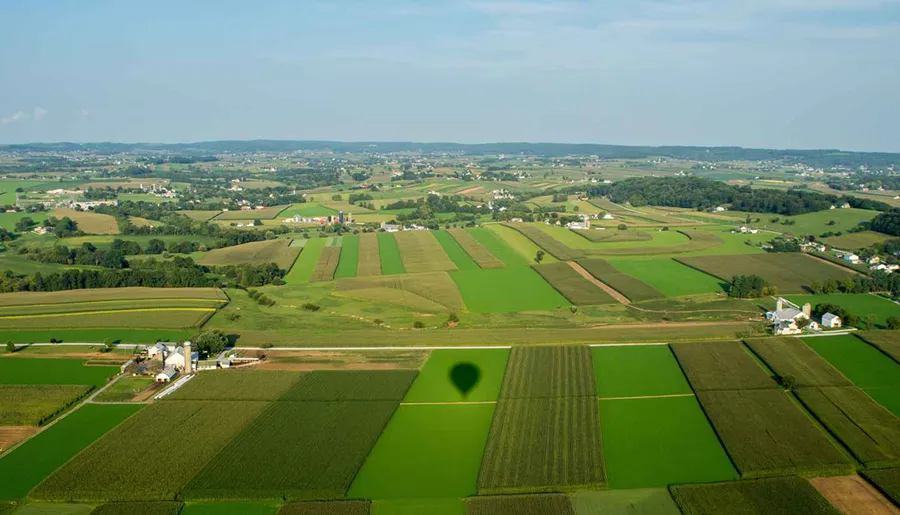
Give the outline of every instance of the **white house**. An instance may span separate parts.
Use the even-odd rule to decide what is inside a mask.
[[[716,212],[723,212],[727,210],[728,209],[722,206],[717,206],[715,209]]]
[[[850,262],[854,264],[858,264],[860,260],[859,256],[855,254],[846,254],[848,255],[844,255],[843,259]]]
[[[811,313],[811,305],[807,303],[803,305],[802,309],[798,306],[780,297],[776,301],[776,309],[766,313],[766,317],[772,324],[773,333],[777,335],[792,334],[797,334],[801,332],[800,326],[797,324],[802,320],[809,320]]]
[[[604,220],[613,220],[614,218],[614,216],[608,213],[605,213],[602,218]]]
[[[173,367],[178,370],[184,370],[186,366],[185,350],[184,347],[177,347],[165,358],[164,365],[167,367]],[[193,363],[197,362],[199,358],[199,354],[196,352],[191,352],[190,359],[192,364]]]
[[[383,222],[382,221],[380,228],[386,232],[399,232],[402,228],[402,226],[397,224],[390,224]]]
[[[171,381],[177,373],[176,368],[169,366],[167,366],[160,372],[155,376],[155,381],[158,383],[167,383]]]
[[[822,316],[822,321],[821,326],[827,328],[838,328],[842,327],[842,322],[839,316],[835,315],[831,313],[827,313]]]
[[[147,354],[149,358],[154,358],[158,356],[161,360],[168,351],[168,347],[162,342],[158,342],[152,346],[147,349]]]

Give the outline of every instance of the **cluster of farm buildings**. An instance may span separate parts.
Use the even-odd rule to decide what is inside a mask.
[[[842,322],[839,316],[831,313],[824,313],[819,322],[812,320],[811,306],[808,302],[801,307],[783,298],[778,297],[775,310],[766,313],[766,317],[772,324],[772,332],[777,335],[784,335],[799,334],[805,330],[816,332],[822,329],[833,329],[842,327]]]

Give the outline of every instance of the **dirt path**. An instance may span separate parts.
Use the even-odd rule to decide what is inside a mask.
[[[603,290],[621,304],[630,305],[631,301],[619,292],[597,279],[579,264],[573,261],[567,261],[568,265],[573,268],[576,272],[587,280]]]
[[[900,510],[871,485],[857,475],[848,476],[828,477],[810,479],[810,483],[831,503],[846,515],[900,515]]]

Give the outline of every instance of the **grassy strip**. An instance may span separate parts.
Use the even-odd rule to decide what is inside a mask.
[[[502,268],[506,266],[501,260],[494,256],[488,248],[477,240],[470,232],[462,229],[450,229],[448,232],[474,261],[483,269],[498,268]]]
[[[533,269],[539,273],[548,283],[574,304],[580,305],[614,304],[618,302],[602,289],[593,284],[577,272],[567,262],[559,262],[542,265],[532,265]]]
[[[599,259],[580,259],[576,261],[594,277],[616,290],[633,302],[638,302],[665,297],[662,293],[655,288],[639,280],[627,275],[623,274],[607,262]]]
[[[393,233],[379,233],[377,236],[379,248],[379,253],[382,273],[386,275],[405,274],[406,270],[402,261],[399,247]]]
[[[289,284],[304,284],[310,282],[315,270],[326,242],[325,238],[316,238],[308,241],[288,273],[285,277],[285,282]]]
[[[779,387],[762,366],[758,364],[744,346],[738,342],[713,342],[711,343],[678,343],[671,346],[681,366],[695,391],[773,389]]]
[[[776,478],[702,485],[677,485],[670,488],[673,496],[684,515],[716,515],[725,513],[737,515],[793,515],[797,514],[814,515],[841,515],[840,511],[829,503],[810,483],[799,477]]]
[[[309,280],[313,282],[324,281],[329,281],[333,280],[335,271],[339,263],[341,252],[341,247],[330,246],[322,249],[319,259]]]
[[[377,276],[382,274],[378,236],[374,233],[364,233],[359,236],[359,255],[357,273],[356,275],[360,277]]]
[[[184,504],[180,502],[116,502],[103,504],[94,509],[90,515],[178,515]]]
[[[348,235],[343,237],[340,253],[339,263],[335,271],[334,279],[349,278],[356,277],[359,264],[359,236],[355,235]]]
[[[620,242],[643,241],[648,241],[652,239],[649,232],[645,231],[634,231],[592,230],[584,230],[572,229],[573,232],[593,243],[609,243]]]
[[[479,266],[466,252],[458,242],[446,231],[435,231],[433,234],[447,255],[453,262],[458,270],[480,270]]]

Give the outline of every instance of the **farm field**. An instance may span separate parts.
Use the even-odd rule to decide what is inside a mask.
[[[0,357],[0,384],[11,385],[39,385],[43,384],[70,385],[88,385],[100,388],[109,378],[114,376],[120,370],[115,366],[86,366],[87,360],[56,358],[36,358],[14,357]]]
[[[149,388],[154,382],[152,378],[146,377],[126,377],[120,378],[97,396],[94,400],[97,402],[126,402],[131,400],[139,393]]]
[[[870,470],[862,472],[863,476],[879,488],[889,498],[893,500],[896,504],[900,505],[900,468],[891,468],[893,469],[875,470]]]
[[[846,209],[826,210],[788,217],[794,224],[785,227],[785,231],[800,235],[805,234],[817,236],[825,232],[846,232],[863,222],[871,221],[877,215],[878,211],[850,208]],[[833,225],[827,224],[834,221]]]
[[[393,275],[407,273],[400,255],[400,250],[396,240],[392,233],[380,233],[377,235],[379,256],[381,263],[381,270],[384,275]]]
[[[472,260],[476,262],[478,266],[485,269],[494,268],[502,268],[506,266],[503,262],[492,254],[490,250],[477,240],[470,232],[460,229],[451,229],[448,232],[464,250]]]
[[[406,231],[393,234],[400,251],[400,257],[406,272],[411,273],[456,270],[456,266],[447,255],[438,241],[430,231]]]
[[[806,387],[835,386],[849,386],[853,384],[835,368],[801,340],[796,338],[777,337],[765,339],[753,339],[745,341],[751,350],[758,356],[778,375],[782,377],[791,377],[795,379],[797,386]]]
[[[601,288],[587,280],[566,262],[560,262],[543,265],[533,265],[533,269],[539,273],[551,286],[569,300],[572,304],[582,305],[614,304],[618,301]]]
[[[200,221],[208,221],[220,213],[220,211],[202,210],[180,210],[175,212],[179,214],[185,215],[193,220]]]
[[[338,211],[317,203],[302,203],[290,205],[279,214],[279,218],[286,219],[298,215],[302,217],[315,217],[337,215]]]
[[[501,399],[577,397],[596,397],[597,393],[590,349],[585,346],[542,346],[538,347],[513,347],[510,353],[501,393]]]
[[[159,501],[157,502],[117,502],[101,504],[91,512],[91,515],[178,515],[184,503],[172,501],[165,502]]]
[[[614,490],[590,492],[578,492],[570,495],[576,515],[682,515],[668,491],[664,488]]]
[[[534,252],[528,254],[533,244],[518,232],[498,224],[494,224],[483,227],[470,229],[465,232],[469,234],[507,267],[527,267],[532,263],[538,249],[534,247]],[[514,241],[518,241],[524,248],[518,249],[510,245],[501,235],[510,236]],[[551,262],[556,260],[551,256],[545,256],[544,262]],[[515,240],[515,238],[521,238],[521,240]]]
[[[626,346],[591,347],[598,396],[602,398],[684,395],[693,393],[668,345],[635,345]]]
[[[634,488],[663,487],[675,483],[711,482],[737,479],[737,474],[694,396],[661,398],[648,397],[624,400],[600,400],[600,420],[603,436],[603,455],[611,488]]]
[[[324,238],[308,239],[305,244],[300,250],[300,254],[297,258],[284,278],[285,282],[291,285],[306,284],[310,281],[326,242]]]
[[[856,385],[864,389],[869,388],[900,387],[900,365],[874,347],[851,335],[807,338],[803,341],[810,346],[819,354],[839,370]]]
[[[116,220],[113,216],[86,211],[77,211],[73,209],[65,208],[54,208],[48,215],[59,219],[67,217],[76,222],[78,229],[88,234],[119,234],[119,229]]]
[[[333,280],[335,272],[339,264],[341,249],[339,246],[327,246],[322,248],[317,262],[310,278],[311,282],[325,281],[329,281]]]
[[[900,332],[896,331],[866,331],[864,332],[856,333],[857,336],[880,350],[891,357],[900,364]]]
[[[0,227],[9,231],[14,230],[16,223],[23,218],[27,217],[32,219],[34,222],[39,224],[49,217],[46,213],[42,212],[29,213],[25,212],[5,213],[0,213]]]
[[[379,241],[376,233],[364,233],[359,235],[358,266],[356,275],[361,277],[376,276],[382,275],[379,246]]]
[[[861,317],[873,315],[879,328],[886,328],[888,318],[892,316],[900,317],[900,306],[888,299],[874,294],[832,294],[828,295],[792,295],[784,297],[799,305],[809,302],[814,308],[817,304],[824,303],[837,305]]]
[[[543,514],[566,515],[574,515],[574,510],[571,501],[566,495],[558,494],[543,494],[539,495],[520,495],[475,497],[466,500],[466,515],[539,515]]]
[[[97,328],[112,327],[121,328],[172,329],[198,327],[217,310],[211,307],[155,308],[143,307],[134,309],[110,310],[99,309],[94,311],[71,313],[50,313],[44,314],[0,316],[0,329],[71,328]]]
[[[418,374],[416,370],[350,370],[346,371],[318,370],[302,374],[299,378],[278,400],[285,401],[317,401],[321,402],[338,401],[400,401]]]
[[[850,276],[850,272],[846,269],[803,254],[791,253],[775,253],[769,254],[728,256],[693,257],[677,258],[682,263],[728,282],[736,275],[758,275],[777,288],[781,293],[803,293],[812,282],[822,283],[831,279],[840,281]]]
[[[216,221],[254,220],[272,220],[279,216],[288,206],[275,206],[257,210],[223,211],[212,219]]]
[[[0,385],[0,426],[38,426],[43,425],[87,394],[94,387],[75,385]]]
[[[455,498],[447,499],[423,499],[385,500],[377,500],[372,503],[370,511],[371,515],[418,515],[424,513],[431,515],[465,515],[465,507],[464,500]]]
[[[766,371],[740,342],[713,342],[711,343],[678,343],[671,346],[693,389],[698,392],[716,390],[735,390],[774,389],[778,386]]]
[[[511,267],[502,269],[471,270],[451,272],[450,276],[456,285],[468,309],[476,313],[503,313],[521,311],[552,310],[570,305],[569,300],[564,297],[531,268]]]
[[[275,503],[254,502],[187,502],[179,515],[276,515],[278,507]]]
[[[334,294],[339,296],[390,303],[426,312],[453,310],[462,310],[466,308],[456,282],[445,272],[426,273],[392,276],[370,277],[340,280],[336,283]]]
[[[105,328],[99,329],[46,329],[30,330],[24,329],[0,330],[0,341],[11,341],[22,344],[37,342],[49,342],[52,337],[66,342],[102,342],[108,340],[126,343],[136,343],[145,344],[160,341],[175,341],[189,339],[194,332],[189,330],[159,329]]]
[[[669,297],[712,292],[721,292],[727,290],[727,282],[710,275],[691,268],[669,258],[658,258],[645,260],[635,260],[615,259],[608,261],[612,266],[627,276],[632,277],[649,285]]]
[[[530,224],[518,223],[516,224],[504,224],[504,227],[517,231],[530,240],[535,245],[544,250],[558,260],[565,261],[577,259],[584,256],[584,251],[577,249],[573,249],[538,226],[543,224]],[[580,240],[583,239],[572,233],[573,238]]]
[[[437,404],[433,405],[401,405],[393,416],[360,470],[347,494],[348,498],[388,499],[464,497],[476,494],[476,481],[494,410],[493,404],[466,405],[454,404]]]
[[[720,391],[704,391],[697,394],[703,408],[742,477],[746,478],[790,474],[816,474],[827,475],[852,471],[853,467],[849,459],[830,442],[824,433],[784,391],[775,389],[762,390]]]
[[[343,236],[340,251],[340,256],[339,263],[334,274],[334,279],[349,278],[356,277],[359,264],[359,236],[354,235]]]
[[[726,513],[745,515],[792,515],[801,513],[811,515],[840,515],[841,512],[834,507],[807,481],[798,477],[786,477],[701,485],[680,485],[671,487],[672,495],[685,515],[712,515]]]
[[[300,380],[301,374],[296,372],[280,371],[240,370],[229,370],[220,372],[199,374],[193,379],[165,398],[166,402],[173,400],[189,400],[222,401],[226,400],[245,401],[270,401],[279,399]]]
[[[17,500],[26,496],[28,492],[50,474],[108,431],[141,409],[142,405],[87,405],[80,408],[0,459],[0,476],[5,478],[0,484],[0,499]]]
[[[277,264],[280,269],[289,270],[300,253],[300,249],[290,246],[290,240],[282,239],[275,239],[249,243],[212,250],[202,255],[197,261],[200,264],[214,266],[246,264],[260,265],[272,262]]]
[[[884,494],[876,489],[873,485],[857,475],[835,476],[809,479],[810,483],[835,507],[842,513],[868,513],[880,515],[894,514],[898,510]]]
[[[639,302],[664,297],[664,295],[657,289],[635,278],[621,272],[609,263],[599,259],[580,259],[576,262],[594,277],[617,291],[633,302]]]
[[[404,402],[468,402],[491,401],[498,399],[509,355],[508,349],[471,350],[433,350],[412,386],[404,398]],[[478,381],[465,396],[449,381],[452,368],[458,363],[468,363],[477,367],[480,373]]]
[[[0,294],[0,307],[19,306],[39,306],[76,303],[81,304],[91,304],[101,306],[106,303],[131,301],[142,302],[161,300],[201,301],[226,302],[229,298],[218,288],[160,288],[124,287],[122,288],[104,288],[47,292],[27,292],[5,293]]]
[[[845,233],[840,236],[827,237],[822,239],[825,243],[835,248],[840,249],[853,251],[859,249],[865,248],[885,241],[891,239],[891,236],[872,231],[863,231],[855,233]]]

